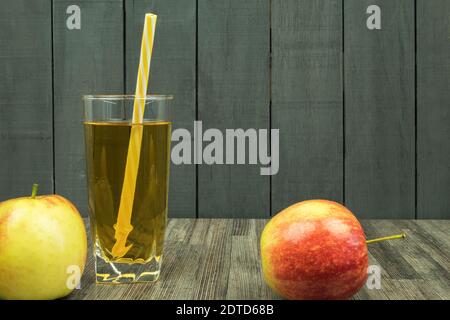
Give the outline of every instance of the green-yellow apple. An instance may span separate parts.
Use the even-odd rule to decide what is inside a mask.
[[[346,208],[338,203],[325,200],[310,200],[297,203],[285,209],[272,218],[264,228],[261,238],[261,252],[263,273],[266,282],[273,290],[281,296],[288,299],[348,299],[358,291],[366,282],[368,263],[368,253],[364,231],[356,217]]]
[[[76,278],[84,271],[87,249],[87,241],[85,228],[79,212],[71,202],[61,196],[55,195],[36,196],[37,185],[34,184],[32,196],[8,200],[0,203],[0,299],[54,299],[66,296],[74,289]]]

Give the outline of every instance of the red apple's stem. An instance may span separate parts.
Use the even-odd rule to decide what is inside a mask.
[[[39,184],[38,186],[38,184],[34,183],[32,187],[32,192],[31,197],[33,200],[36,196],[38,189]]]
[[[366,244],[375,243],[384,241],[388,240],[404,238],[406,237],[406,233],[403,232],[403,233],[396,235],[389,236],[385,237],[377,238],[369,240],[366,241]]]

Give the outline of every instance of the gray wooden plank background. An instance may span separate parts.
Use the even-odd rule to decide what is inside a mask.
[[[54,0],[53,18],[54,56],[54,117],[55,139],[55,192],[72,200],[83,214],[87,214],[87,202],[85,162],[84,153],[84,139],[82,123],[83,108],[81,96],[88,94],[119,94],[123,92],[123,4],[122,0],[94,1],[85,0],[81,1]],[[81,29],[70,30],[66,27],[67,7],[74,4],[81,8]]]
[[[410,0],[391,1],[387,0],[345,0],[344,40],[345,118],[345,203],[361,218],[415,218],[415,147],[414,106],[414,1]],[[377,5],[382,8],[381,19],[381,30],[369,30],[366,26],[367,14],[364,14],[369,5]]]
[[[0,6],[0,158],[0,201],[8,198],[29,195],[33,182],[39,182],[41,186],[41,192],[48,193],[53,192],[53,149],[52,116],[51,21],[51,2],[42,0],[30,2],[23,0],[17,1],[1,1]]]
[[[211,0],[199,0],[198,5],[198,119],[202,121],[203,129],[216,128],[223,131],[227,128],[257,129],[262,128],[269,128],[269,93],[270,13],[269,1],[251,0],[246,1],[236,0],[215,1]],[[201,164],[198,170],[198,216],[203,217],[268,217],[270,213],[269,205],[270,199],[270,177],[260,175],[260,167],[256,165],[211,165]]]
[[[150,83],[150,93],[174,93],[174,128],[186,128],[193,134],[193,120],[201,120],[204,128],[280,129],[280,171],[273,177],[260,175],[260,165],[172,165],[169,213],[173,217],[267,217],[293,202],[309,198],[327,198],[345,202],[360,218],[450,218],[450,148],[449,93],[450,5],[445,0],[373,0],[309,0],[254,0],[250,1],[176,0],[159,1],[155,0],[40,0],[31,2],[7,0],[0,2],[0,133],[0,200],[28,194],[32,182],[40,183],[42,193],[56,192],[73,200],[83,214],[87,215],[84,153],[81,120],[81,94],[133,92],[143,17],[145,12],[155,12],[159,16]],[[67,7],[73,3],[81,7],[81,30],[66,29]],[[367,30],[367,6],[376,4],[381,8],[381,30]]]
[[[274,0],[272,6],[272,126],[280,129],[280,172],[272,178],[272,213],[276,213],[285,207],[299,201],[314,198],[323,198],[339,201],[343,201],[343,146],[342,113],[343,107],[342,80],[342,2],[338,0],[333,1],[325,0],[318,1]]]
[[[149,93],[174,95],[174,99],[171,104],[173,124],[172,130],[183,127],[193,134],[193,125],[196,115],[196,0],[190,0],[181,1],[177,0],[158,1],[154,0],[126,0],[126,8],[126,89],[127,93],[134,94],[142,33],[143,25],[143,13],[152,12],[158,15],[157,24],[149,83]],[[172,217],[196,217],[196,169],[194,164],[188,164],[176,165],[172,164],[170,170],[169,210]]]
[[[450,210],[450,92],[450,2],[443,0],[426,1],[418,0],[417,5],[417,113],[418,120],[417,125],[417,217],[422,218],[448,218]]]

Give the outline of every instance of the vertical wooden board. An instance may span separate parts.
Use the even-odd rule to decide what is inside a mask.
[[[210,0],[198,0],[198,119],[202,121],[203,132],[210,128],[218,128],[223,134],[225,143],[225,129],[269,129],[269,79],[270,41],[269,0],[251,0],[246,1],[234,0],[215,1]],[[260,164],[248,165],[248,150],[246,156],[246,164],[228,164],[199,165],[198,174],[198,208],[200,217],[266,217],[270,215],[270,177],[260,175]],[[227,154],[224,149],[224,159]]]
[[[428,1],[418,0],[417,5],[417,198],[417,218],[430,218],[437,219],[450,218],[450,106],[450,19],[449,15],[450,9],[450,2],[443,0]]]
[[[175,95],[171,105],[173,121],[172,132],[178,128],[185,128],[193,134],[193,126],[195,118],[196,88],[196,0],[167,0],[163,1],[149,0],[126,0],[126,92],[134,94],[144,18],[145,13],[151,12],[158,15],[148,91],[153,94],[170,94]],[[196,169],[194,164],[175,165],[172,163],[170,170],[169,215],[173,217],[196,217]],[[172,142],[172,147],[176,142]]]
[[[343,104],[342,89],[342,2],[337,0],[302,1],[292,0],[274,0],[272,6],[272,128],[280,128],[280,172],[272,178],[272,198],[273,214],[289,205],[302,200],[314,198],[324,198],[342,202],[343,192],[343,143],[342,108]]]
[[[344,34],[345,124],[345,202],[359,218],[415,218],[415,129],[414,34],[414,1],[410,0],[391,1],[387,0],[346,0],[344,11]],[[378,5],[381,9],[381,30],[369,30],[365,23],[369,15],[365,12],[370,5]]]
[[[84,139],[82,123],[83,108],[82,95],[91,94],[121,94],[124,90],[123,59],[123,0],[93,1],[76,1],[54,0],[53,5],[54,67],[55,165],[56,192],[71,199],[83,215],[87,215],[87,199],[84,148]],[[66,11],[69,5],[78,5],[81,10],[81,29],[69,30],[66,26],[66,20],[69,16]]]
[[[8,0],[0,2],[0,101],[0,201],[13,197],[29,195],[32,183],[40,183],[39,193],[51,193],[53,188],[52,95],[51,60],[51,9],[49,1]]]

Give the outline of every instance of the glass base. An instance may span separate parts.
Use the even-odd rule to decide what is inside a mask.
[[[126,283],[149,282],[154,282],[159,278],[161,266],[161,257],[156,257],[145,263],[126,263],[105,261],[101,256],[97,255],[95,257],[96,283],[105,284],[119,284]]]

